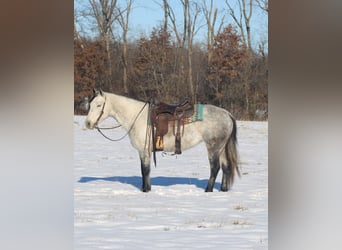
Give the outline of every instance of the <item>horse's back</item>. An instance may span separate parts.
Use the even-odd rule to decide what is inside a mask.
[[[203,115],[202,120],[198,121],[188,124],[184,125],[184,130],[181,137],[182,150],[185,150],[197,145],[198,144],[203,141],[207,143],[207,142],[211,141],[215,142],[222,141],[226,141],[230,135],[232,131],[233,127],[233,122],[231,118],[231,114],[226,110],[212,105],[207,104],[203,106]],[[168,152],[174,151],[175,145],[175,140],[173,128],[169,128],[168,134],[164,136],[164,150]]]
[[[203,118],[207,117],[208,121],[209,120],[217,118],[220,118],[230,120],[230,117],[231,115],[226,109],[209,104],[205,104],[204,106],[203,104]]]
[[[225,109],[212,105],[207,104],[203,106],[203,120],[202,129],[207,130],[205,129],[212,130],[226,129],[231,130],[233,126],[233,124],[232,115]]]

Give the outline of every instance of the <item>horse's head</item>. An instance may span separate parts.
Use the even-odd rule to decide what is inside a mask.
[[[90,105],[88,113],[85,124],[88,129],[92,129],[98,125],[101,122],[107,118],[109,114],[108,110],[108,106],[106,103],[106,97],[105,93],[102,92],[102,90],[98,90],[94,89],[94,94],[91,100],[90,101]]]

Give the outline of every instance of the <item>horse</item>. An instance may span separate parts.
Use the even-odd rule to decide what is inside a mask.
[[[204,141],[207,149],[210,167],[210,176],[204,192],[212,192],[218,172],[221,168],[223,172],[220,191],[226,192],[232,187],[236,173],[240,176],[238,163],[237,140],[237,127],[235,118],[226,110],[210,104],[203,104],[203,120],[184,125],[184,131],[182,135],[182,149],[187,150]],[[132,145],[138,152],[140,157],[142,180],[142,191],[147,192],[151,191],[150,173],[151,168],[152,140],[150,135],[151,127],[148,122],[150,114],[148,102],[139,101],[128,97],[115,94],[94,89],[94,94],[91,100],[89,110],[85,122],[86,128],[91,129],[97,128],[100,123],[108,117],[112,117],[126,130]],[[175,149],[175,136],[171,130],[163,137],[164,149],[165,152],[173,152]]]

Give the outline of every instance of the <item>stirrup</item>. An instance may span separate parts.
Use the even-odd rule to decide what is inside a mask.
[[[156,141],[156,143],[155,147],[156,151],[162,151],[164,149],[163,140],[161,136],[157,136]]]

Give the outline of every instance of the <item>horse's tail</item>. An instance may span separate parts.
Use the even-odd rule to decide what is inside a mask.
[[[231,135],[228,140],[225,146],[225,150],[226,158],[228,162],[228,167],[230,171],[228,171],[228,187],[229,189],[232,185],[234,181],[235,174],[236,172],[240,178],[241,176],[238,164],[237,140],[237,128],[236,121],[234,117],[230,115],[230,117],[233,123],[233,127]]]

